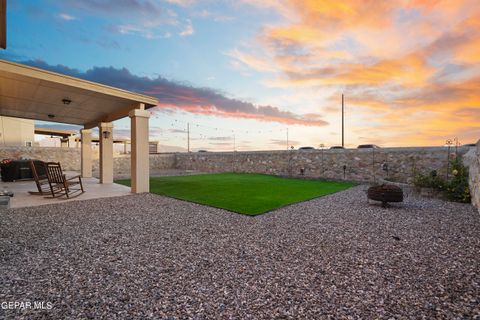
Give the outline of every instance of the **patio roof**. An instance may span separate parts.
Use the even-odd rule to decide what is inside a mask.
[[[99,127],[99,143],[100,147],[99,160],[100,184],[108,184],[113,182],[113,121],[129,116],[131,123],[131,169],[132,193],[149,192],[149,146],[148,139],[149,135],[148,124],[150,113],[144,109],[155,107],[158,103],[156,98],[44,70],[3,60],[0,59],[0,115],[20,118],[58,122],[83,126],[81,133],[81,167],[82,177],[87,178],[92,177],[91,127]]]
[[[147,109],[156,106],[158,102],[156,98],[64,75],[32,67],[11,62],[0,59],[0,114],[5,116],[82,125],[87,129],[97,126],[101,122],[111,122],[126,117],[131,110],[136,108],[140,102]]]

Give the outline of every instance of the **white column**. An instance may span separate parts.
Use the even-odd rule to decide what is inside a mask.
[[[76,139],[75,135],[70,135],[68,138],[68,147],[70,148],[74,148],[75,146],[75,137]]]
[[[135,109],[130,111],[129,116],[131,119],[131,180],[132,192],[135,193],[149,192],[149,121],[150,113],[142,108],[140,109]]]
[[[103,122],[99,124],[99,131],[100,153],[99,159],[100,173],[100,183],[104,184],[109,183],[113,183],[113,124],[110,122],[107,123]]]
[[[91,135],[91,130],[87,129],[80,129],[81,139],[81,177],[88,178],[92,177],[92,158]]]

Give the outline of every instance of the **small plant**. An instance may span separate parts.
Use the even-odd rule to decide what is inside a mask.
[[[468,182],[468,168],[465,167],[459,157],[455,157],[450,163],[451,169],[450,173],[454,176],[449,180],[445,180],[438,175],[436,170],[432,170],[429,174],[417,174],[414,178],[413,183],[416,187],[429,188],[443,192],[449,201],[468,203],[471,201],[471,197]]]
[[[438,175],[436,170],[432,170],[429,174],[417,174],[414,178],[413,184],[418,187],[427,188],[432,188],[436,190],[441,190],[441,191],[445,190],[446,186],[446,183],[444,179],[443,179]]]
[[[457,157],[451,162],[452,172],[453,178],[449,181],[446,187],[446,194],[448,199],[452,201],[459,202],[467,203],[471,202],[471,197],[469,189],[468,180],[468,169],[463,163],[459,157]]]

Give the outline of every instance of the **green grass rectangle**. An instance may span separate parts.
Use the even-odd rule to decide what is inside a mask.
[[[221,173],[219,174],[210,174],[178,176],[154,177],[150,178],[150,192],[174,198],[211,206],[249,215],[257,215],[284,206],[344,190],[355,185],[349,182],[335,182],[329,181],[297,179],[257,174],[235,173]],[[115,182],[125,185],[130,185],[130,180],[119,180]]]

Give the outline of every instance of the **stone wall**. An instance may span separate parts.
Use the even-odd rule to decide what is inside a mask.
[[[176,154],[176,168],[184,170],[194,170],[204,172],[244,172],[280,175],[302,176],[302,168],[304,177],[331,179],[336,180],[349,180],[363,182],[371,182],[380,178],[400,182],[409,182],[416,173],[426,173],[436,169],[439,175],[446,175],[448,150],[443,147],[425,147],[423,148],[391,148],[373,149],[319,150],[267,151],[245,152],[181,153]],[[459,155],[465,154],[469,148],[461,146],[458,150]],[[452,147],[451,152],[456,152]]]
[[[472,198],[472,204],[477,207],[480,213],[480,139],[477,143],[477,147],[469,151],[464,157],[465,163],[469,168],[469,181],[470,191]]]
[[[164,170],[171,170],[175,169],[176,165],[176,155],[172,153],[170,154],[167,153],[163,154],[153,154],[149,155],[150,161],[150,171],[152,175],[156,172]],[[130,155],[119,155],[114,157],[113,161],[114,173],[114,178],[129,178],[131,171],[131,159]],[[98,178],[99,175],[99,162],[96,158],[93,162],[93,175]]]
[[[34,159],[38,159],[47,162],[60,162],[64,170],[69,171],[80,171],[81,167],[81,148],[38,147],[18,147],[2,146],[0,149],[0,159],[17,159],[21,158]],[[150,170],[153,172],[160,170],[170,170],[175,168],[176,159],[175,154],[152,154],[150,157]],[[114,154],[114,177],[130,177],[130,155],[120,155]],[[98,151],[92,152],[93,160],[93,176],[99,177],[99,169]]]
[[[234,152],[183,153],[155,154],[150,155],[150,170],[153,174],[165,170],[189,170],[203,172],[240,172],[259,173],[286,176],[300,176],[338,180],[348,180],[362,182],[371,182],[381,179],[399,182],[410,182],[415,173],[427,173],[432,170],[437,170],[438,174],[445,175],[447,166],[447,149],[443,147],[426,147],[424,148],[389,148],[375,149],[313,150]],[[40,147],[0,147],[0,159],[9,158],[28,158],[60,162],[65,171],[80,171],[80,149],[74,148]],[[472,196],[472,203],[480,209],[480,140],[476,148],[459,147],[458,151],[459,155],[463,156],[470,173],[470,185]],[[130,177],[130,155],[115,155],[114,160],[114,178]],[[98,177],[98,155],[95,153],[93,163],[93,174]],[[456,151],[452,148],[451,153]]]
[[[2,146],[0,149],[0,160],[8,158],[11,159],[27,158],[32,159],[37,159],[48,162],[60,162],[64,170],[71,171],[80,171],[81,162],[80,155],[80,149],[74,148],[43,147],[7,147]]]

